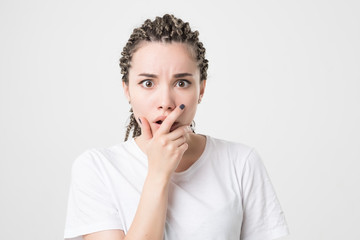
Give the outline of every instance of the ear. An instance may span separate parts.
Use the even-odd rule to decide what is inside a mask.
[[[206,85],[206,80],[202,80],[200,83],[200,97],[199,95],[200,99],[203,97],[205,91]]]
[[[124,82],[122,82],[124,94],[128,101],[129,103],[130,101],[130,97],[129,88],[128,84],[127,84]]]

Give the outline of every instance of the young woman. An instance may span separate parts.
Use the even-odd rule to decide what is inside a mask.
[[[106,240],[164,239],[171,240],[213,239],[220,240],[260,240],[273,239],[286,235],[288,232],[284,216],[264,166],[255,150],[243,144],[230,142],[195,133],[192,129],[192,124],[196,111],[205,91],[208,63],[205,57],[205,49],[199,40],[197,31],[191,31],[189,24],[171,15],[165,15],[152,21],[148,20],[140,27],[134,30],[122,53],[120,61],[124,91],[131,106],[131,120],[126,133],[125,142],[108,148],[88,150],[76,159],[73,165],[65,234],[65,239]],[[133,138],[127,141],[130,131],[133,131]]]

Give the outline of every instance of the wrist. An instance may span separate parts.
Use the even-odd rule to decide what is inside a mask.
[[[166,188],[169,184],[171,175],[168,175],[156,173],[148,172],[147,177],[146,175],[145,183],[151,185],[155,186],[158,188]]]

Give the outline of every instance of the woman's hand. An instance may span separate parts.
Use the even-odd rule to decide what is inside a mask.
[[[141,123],[142,136],[146,143],[145,149],[148,159],[148,176],[159,178],[162,180],[168,180],[176,169],[184,153],[188,148],[187,139],[186,135],[191,132],[190,126],[182,126],[170,132],[171,127],[173,124],[183,112],[184,104],[174,109],[165,119],[158,130],[153,134],[151,130],[150,125],[146,118],[143,117],[139,118]]]

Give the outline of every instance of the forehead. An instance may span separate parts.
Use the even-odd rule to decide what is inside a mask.
[[[130,72],[142,73],[144,72],[158,74],[164,73],[189,72],[195,74],[198,70],[197,64],[193,56],[191,48],[185,43],[180,43],[174,42],[170,43],[158,42],[143,42],[139,47],[132,56]]]

